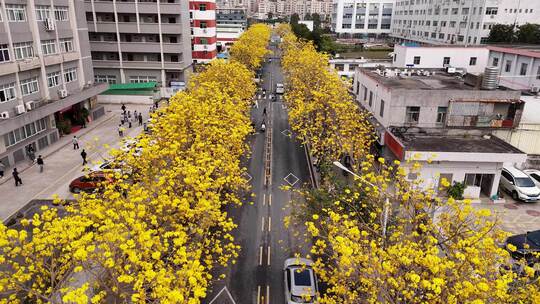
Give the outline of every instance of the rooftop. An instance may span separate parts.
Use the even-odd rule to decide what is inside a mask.
[[[377,73],[378,68],[361,68],[362,72],[369,77],[375,80],[379,83],[388,88],[397,89],[420,90],[468,90],[473,91],[478,89],[472,86],[465,84],[464,80],[456,74],[449,74],[443,69],[408,69],[400,68],[399,71],[406,71],[411,73],[404,76],[397,76],[395,72],[396,69],[389,69],[391,72],[389,77],[381,73]]]
[[[405,146],[407,150],[411,151],[428,152],[447,152],[470,153],[497,153],[520,154],[525,153],[520,150],[498,138],[494,136],[486,138],[478,136],[470,136],[466,137],[462,136],[414,136],[406,135],[400,139]]]

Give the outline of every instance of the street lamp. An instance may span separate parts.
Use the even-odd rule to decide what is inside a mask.
[[[386,234],[388,219],[388,215],[390,207],[389,197],[385,194],[385,201],[383,213],[383,221],[382,230],[383,228],[382,234],[384,240],[386,238]],[[362,177],[352,171],[338,161],[334,161],[333,164],[337,167],[351,174],[355,177],[362,180],[365,183],[373,187],[377,187],[372,183],[366,180]]]

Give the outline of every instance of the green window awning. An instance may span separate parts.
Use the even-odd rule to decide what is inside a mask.
[[[109,85],[109,89],[101,94],[108,95],[152,95],[157,88],[157,82],[144,82],[140,83],[131,83],[113,84]]]

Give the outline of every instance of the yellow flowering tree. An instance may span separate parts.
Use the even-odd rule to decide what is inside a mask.
[[[249,111],[255,90],[252,71],[240,60],[225,61],[215,60],[201,73],[193,77],[187,91],[176,94],[167,105],[152,115],[151,134],[139,135],[131,151],[112,151],[114,161],[123,170],[110,172],[101,192],[79,195],[76,204],[65,207],[66,215],[58,216],[56,209],[47,209],[29,221],[23,220],[24,229],[12,229],[0,224],[0,303],[199,303],[205,296],[212,278],[211,271],[217,265],[226,265],[237,257],[239,248],[231,234],[236,225],[225,211],[227,205],[240,205],[248,186],[240,159],[250,152],[245,138],[253,131],[250,124]],[[247,31],[238,43],[240,49],[244,43],[266,49],[265,41],[250,35],[262,35],[260,26],[258,31]],[[251,58],[253,63],[263,59]]]
[[[264,56],[270,53],[267,46],[271,34],[271,30],[267,25],[261,24],[254,24],[248,28],[248,29],[230,49],[231,60],[239,62],[243,64],[251,70],[254,70],[260,67]]]

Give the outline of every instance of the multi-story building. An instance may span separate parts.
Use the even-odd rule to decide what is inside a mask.
[[[249,4],[249,0],[217,0],[216,3],[216,4],[218,8],[241,8],[248,9]]]
[[[332,19],[332,30],[341,37],[365,38],[368,37],[384,37],[390,34],[391,23],[393,12],[393,8],[395,0],[334,0],[333,4]]]
[[[217,8],[216,20],[217,24],[216,26],[217,34],[217,46],[219,51],[226,49],[229,46],[236,41],[245,30],[247,26],[247,13],[246,9],[242,8]]]
[[[508,130],[499,130],[495,134],[501,138],[529,154],[529,159],[537,159],[540,154],[540,82],[540,47],[534,46],[487,46],[490,51],[488,65],[498,68],[499,80],[497,85],[510,89],[522,91],[521,99],[525,101],[525,107],[519,124],[516,128]]]
[[[477,198],[482,195],[489,197],[496,195],[503,164],[508,163],[520,164],[526,161],[527,156],[524,152],[493,135],[497,130],[512,130],[519,125],[524,106],[520,91],[497,89],[493,84],[497,75],[491,74],[481,86],[476,79],[461,79],[441,69],[397,69],[357,68],[353,88],[358,103],[373,114],[373,123],[378,135],[378,141],[383,155],[406,162],[418,162],[422,165],[419,171],[409,168],[409,180],[419,179],[424,186],[438,188],[443,177],[450,182],[464,182],[467,186],[466,197]]]
[[[332,0],[278,0],[274,1],[270,0],[259,0],[257,1],[253,1],[252,6],[252,12],[259,18],[267,18],[271,14],[275,16],[285,17],[297,14],[302,20],[306,14],[320,14],[323,18],[330,16],[333,7]]]
[[[69,132],[104,114],[103,107],[96,107],[95,96],[107,89],[105,85],[94,85],[87,30],[84,17],[84,3],[80,1],[59,1],[37,2],[31,1],[2,1],[0,8],[0,135],[0,160],[7,166],[11,166],[25,159],[27,148],[31,146],[38,151],[57,141],[60,135],[59,129]]]
[[[494,0],[432,0],[428,1],[396,0],[391,35],[399,41],[413,41],[434,44],[480,44],[485,43],[489,34],[491,27],[496,24],[510,24],[521,25],[527,23],[537,23],[540,12],[540,1]]]
[[[184,81],[190,73],[192,63],[189,9],[189,1],[181,0],[169,0],[165,2],[154,0],[137,1],[133,0],[124,1],[102,0],[104,1],[85,0],[87,26],[89,31],[90,46],[95,78],[97,82],[122,83],[131,83],[155,81],[165,87],[169,85],[171,81]]]
[[[216,5],[215,0],[190,0],[190,11],[192,39],[192,58],[194,63],[207,63],[217,57],[216,18]]]

